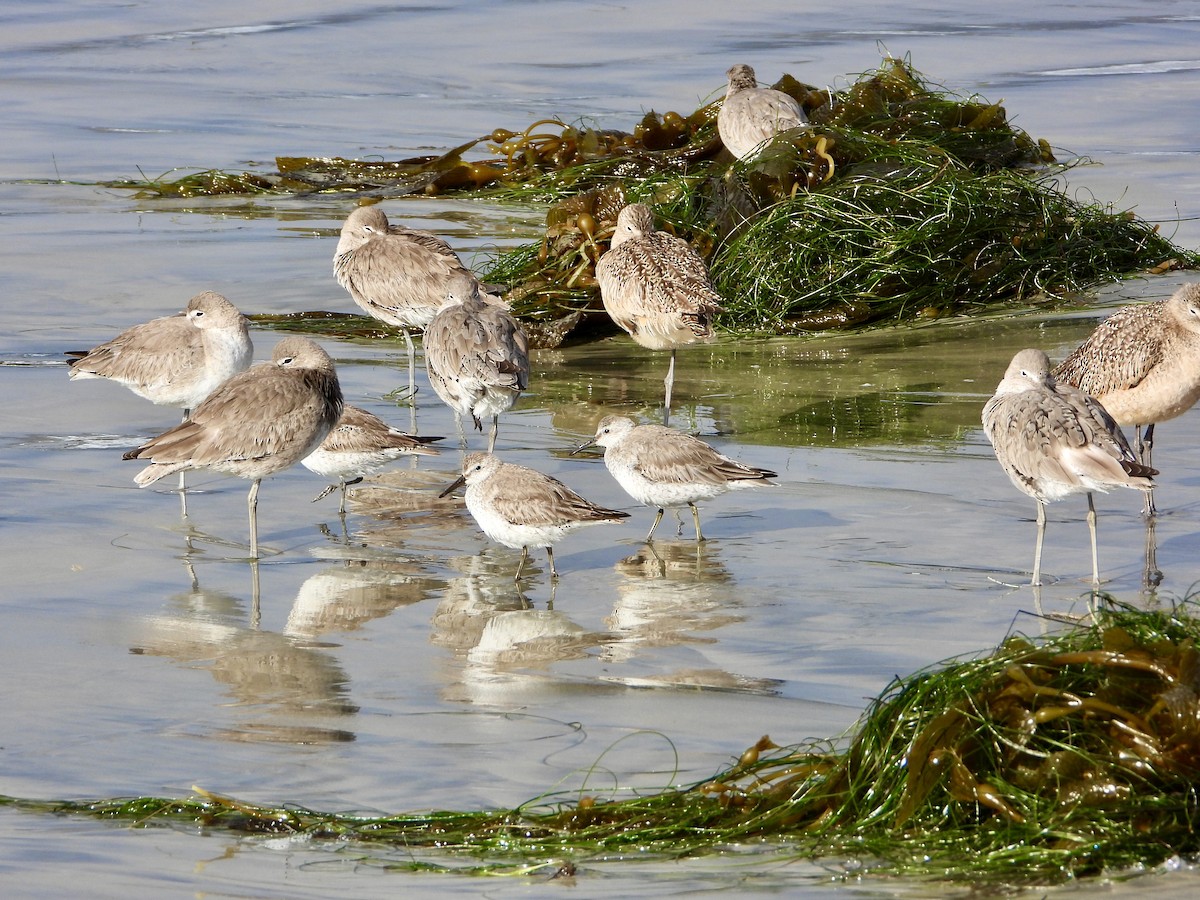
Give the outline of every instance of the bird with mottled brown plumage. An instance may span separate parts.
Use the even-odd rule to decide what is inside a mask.
[[[527,390],[529,374],[528,339],[520,324],[502,305],[485,299],[474,276],[467,273],[451,279],[441,308],[426,330],[425,353],[429,381],[436,394],[454,411],[461,445],[467,446],[461,417],[470,415],[476,429],[481,431],[484,417],[492,420],[488,451],[494,450],[498,432],[498,416],[512,407],[522,391]]]
[[[301,461],[320,445],[342,413],[343,399],[333,361],[323,349],[309,338],[290,336],[277,343],[270,362],[256,365],[230,378],[192,412],[191,418],[123,455],[125,459],[149,460],[150,464],[134,477],[141,488],[173,473],[196,469],[206,469],[253,480],[248,501],[252,558],[258,558],[256,507],[260,481]]]
[[[365,477],[380,470],[391,461],[410,455],[439,455],[439,450],[425,445],[443,439],[439,437],[409,435],[389,425],[378,416],[359,407],[346,404],[335,427],[331,429],[317,449],[300,461],[303,466],[313,472],[334,482],[314,498],[313,503],[340,489],[341,495],[339,514],[346,513],[347,486],[362,482]]]
[[[1027,349],[1015,354],[993,397],[985,404],[981,421],[997,458],[1013,485],[1038,501],[1038,527],[1032,583],[1039,586],[1042,546],[1046,522],[1045,504],[1079,493],[1088,493],[1088,521],[1091,539],[1093,584],[1099,584],[1095,510],[1092,493],[1118,487],[1149,491],[1156,471],[1138,462],[1116,422],[1097,400],[1069,384],[1057,383],[1051,374],[1049,360],[1043,350]]]
[[[637,502],[657,508],[657,514],[645,540],[649,544],[667,508],[690,507],[693,517],[697,542],[704,541],[696,501],[712,499],[728,491],[772,483],[777,473],[766,469],[744,464],[724,455],[695,436],[663,426],[648,424],[639,425],[627,417],[611,415],[600,420],[594,437],[575,448],[572,455],[592,446],[604,447],[604,464],[623,489]]]
[[[777,134],[807,125],[807,118],[798,102],[788,94],[775,89],[758,87],[753,68],[743,63],[731,67],[726,73],[729,80],[726,96],[718,113],[718,132],[726,148],[739,160],[748,158]]]
[[[426,329],[445,299],[451,279],[464,274],[474,278],[448,243],[433,234],[391,223],[382,209],[374,205],[357,208],[349,214],[342,227],[334,258],[334,276],[362,309],[373,317],[399,329],[404,337],[408,354],[410,393],[415,390],[415,351],[411,331]]]
[[[466,485],[465,500],[469,512],[489,538],[512,548],[521,548],[522,554],[513,580],[519,581],[530,547],[544,547],[547,551],[552,580],[558,580],[552,545],[574,530],[589,525],[618,522],[628,517],[627,513],[602,507],[584,498],[555,478],[527,467],[503,462],[493,454],[471,453],[464,458],[461,476],[443,490],[439,496],[443,498],[462,485]]]
[[[1200,283],[1184,284],[1167,300],[1123,307],[1100,324],[1055,370],[1055,380],[1075,386],[1095,397],[1118,424],[1136,426],[1135,449],[1141,462],[1150,465],[1155,424],[1184,414],[1200,399]],[[1155,512],[1151,493],[1147,495],[1147,513]]]
[[[245,317],[227,298],[213,291],[204,291],[190,299],[183,313],[154,319],[129,328],[111,340],[88,351],[68,352],[69,377],[73,380],[103,378],[122,384],[138,395],[158,405],[181,407],[185,417],[226,380],[250,365],[253,349]]]
[[[708,269],[700,255],[685,241],[671,234],[655,230],[653,211],[643,203],[626,205],[619,213],[609,248],[599,259],[595,267],[603,304],[610,317],[640,345],[653,350],[671,350],[671,360],[665,381],[664,425],[669,423],[676,353],[680,346],[709,341],[713,338],[713,316],[721,311],[720,298],[712,287]]]

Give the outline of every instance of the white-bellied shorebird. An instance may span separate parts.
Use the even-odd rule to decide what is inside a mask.
[[[183,313],[155,319],[129,328],[111,340],[88,351],[68,352],[69,377],[73,380],[103,378],[122,384],[138,395],[156,404],[183,408],[183,419],[221,384],[250,365],[253,349],[245,317],[231,302],[216,292],[204,291],[190,299]]]
[[[1166,300],[1121,308],[1097,327],[1054,371],[1056,381],[1073,385],[1097,399],[1118,424],[1136,426],[1134,448],[1141,463],[1150,466],[1155,424],[1182,415],[1200,399],[1200,283],[1185,284]],[[1155,513],[1152,493],[1146,493],[1146,513]]]
[[[256,506],[260,480],[301,461],[320,445],[342,413],[343,399],[332,359],[320,346],[305,337],[286,337],[275,346],[271,362],[257,365],[230,378],[193,411],[190,419],[124,454],[124,459],[142,459],[151,462],[133,480],[143,487],[173,473],[194,469],[207,469],[254,480],[248,495],[251,557],[258,559]]]
[[[482,432],[482,419],[490,417],[492,421],[488,447],[489,454],[494,450],[498,429],[498,416],[512,407],[521,392],[528,387],[529,368],[527,336],[517,321],[504,307],[483,299],[478,281],[469,272],[451,278],[442,306],[427,328],[424,347],[429,380],[435,392],[454,411],[461,445],[467,446],[461,417],[471,416],[476,429]]]
[[[317,449],[301,460],[304,467],[325,478],[335,481],[313,499],[314,503],[340,489],[341,493],[339,513],[345,513],[347,488],[380,470],[390,462],[407,455],[439,455],[438,449],[424,445],[443,439],[439,437],[411,436],[392,427],[369,411],[348,404],[343,407],[341,416]]]
[[[739,160],[747,158],[778,133],[807,125],[807,118],[798,102],[788,94],[771,88],[758,87],[753,67],[743,64],[736,64],[727,71],[728,83],[727,93],[718,114],[718,132],[726,148]]]
[[[604,418],[599,422],[595,436],[575,449],[573,455],[593,445],[604,448],[604,464],[623,489],[637,502],[657,509],[657,514],[645,540],[649,543],[667,508],[691,507],[698,542],[703,540],[696,502],[710,499],[731,490],[760,485],[778,476],[770,470],[746,465],[721,454],[705,442],[693,436],[667,427],[655,425],[637,425],[630,418],[612,415]]]
[[[671,350],[671,360],[665,381],[664,426],[669,422],[676,353],[680,346],[713,339],[712,316],[721,310],[719,297],[712,287],[707,267],[698,253],[685,241],[673,235],[655,230],[653,212],[645,204],[633,203],[620,210],[609,249],[597,260],[596,273],[603,304],[610,317],[640,345],[653,350]]]
[[[552,580],[559,578],[554,562],[552,545],[577,528],[593,524],[614,523],[628,517],[627,513],[601,507],[587,500],[556,479],[530,468],[502,462],[496,455],[471,452],[464,460],[461,476],[438,495],[443,498],[465,483],[465,499],[467,508],[479,526],[490,539],[511,548],[521,548],[522,554],[514,579],[518,582],[528,556],[529,547],[544,547],[547,551]]]
[[[1046,354],[1038,349],[1026,349],[1015,354],[993,397],[983,407],[982,421],[997,458],[1015,487],[1037,500],[1037,539],[1031,584],[1040,585],[1040,565],[1046,518],[1045,504],[1079,493],[1088,493],[1088,521],[1091,540],[1093,586],[1099,585],[1095,506],[1091,492],[1120,487],[1150,491],[1155,470],[1138,462],[1116,422],[1095,399],[1071,385],[1055,383]]]
[[[404,337],[408,355],[410,392],[415,390],[415,351],[411,332],[425,330],[446,298],[451,278],[470,273],[447,242],[433,234],[390,223],[382,208],[372,205],[357,208],[349,214],[342,227],[334,258],[334,276],[362,309],[373,317],[399,329]]]

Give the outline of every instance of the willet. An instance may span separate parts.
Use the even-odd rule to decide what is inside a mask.
[[[1200,399],[1200,283],[1183,284],[1168,300],[1124,307],[1102,322],[1091,335],[1056,368],[1054,375],[1059,382],[1071,384],[1096,398],[1118,424],[1136,426],[1135,448],[1140,462],[1150,466],[1155,424],[1182,415]],[[1146,493],[1146,512],[1152,515],[1155,511],[1151,492]]]
[[[183,408],[183,419],[226,380],[249,366],[253,350],[245,318],[234,305],[217,292],[204,291],[191,299],[182,313],[156,319],[131,327],[113,339],[88,351],[71,351],[69,377],[74,380],[104,378],[123,384],[136,394],[156,404]]]
[[[112,340],[87,351],[68,352],[71,379],[105,378],[123,384],[136,394],[158,405],[173,406],[183,408],[182,421],[187,421],[193,409],[230,377],[246,369],[252,360],[253,348],[245,318],[233,304],[217,292],[205,291],[192,298],[182,313],[155,319],[128,329]],[[182,472],[178,481],[182,515],[187,518],[186,477]]]
[[[465,457],[461,476],[440,493],[441,498],[466,483],[465,497],[467,508],[479,526],[490,539],[511,548],[521,548],[522,554],[514,579],[519,581],[530,547],[544,547],[547,551],[552,580],[558,578],[551,546],[576,528],[601,523],[614,523],[628,517],[627,513],[601,507],[583,498],[555,478],[523,466],[505,463],[492,454],[472,453]]]
[[[698,541],[704,541],[696,502],[710,499],[730,490],[755,486],[777,477],[775,472],[743,464],[721,454],[709,445],[695,437],[664,426],[652,425],[637,425],[628,417],[608,416],[600,420],[595,436],[575,449],[573,454],[591,446],[604,447],[604,464],[620,485],[635,501],[657,509],[657,514],[645,541],[649,543],[667,508],[691,507]]]
[[[336,481],[314,498],[313,503],[340,489],[342,495],[338,513],[345,513],[347,487],[378,471],[390,462],[404,455],[439,455],[439,450],[425,445],[443,438],[410,436],[390,426],[379,417],[368,411],[352,405],[344,405],[340,418],[316,450],[301,460],[302,465],[318,475]]]
[[[610,317],[640,345],[653,350],[671,350],[671,359],[665,382],[664,426],[669,422],[676,353],[680,346],[713,339],[712,316],[720,310],[720,298],[712,288],[707,268],[700,256],[686,241],[655,229],[653,214],[649,207],[636,203],[627,205],[619,212],[610,247],[596,263],[596,273],[604,306]]]
[[[256,508],[260,480],[300,462],[319,446],[341,415],[344,402],[332,360],[322,348],[308,338],[286,337],[275,346],[270,363],[259,364],[231,378],[193,411],[191,418],[124,455],[124,459],[144,459],[152,463],[135,476],[135,482],[143,487],[173,473],[193,469],[207,469],[254,480],[247,498],[252,558],[258,559]]]
[[[498,416],[512,407],[521,392],[528,387],[529,366],[527,338],[519,323],[502,306],[483,300],[477,279],[468,272],[451,278],[442,307],[426,329],[425,356],[430,383],[437,395],[454,411],[461,445],[467,446],[461,417],[470,414],[477,430],[482,431],[482,418],[492,418],[488,453],[494,450],[498,429]]]
[[[731,67],[726,73],[729,80],[726,96],[718,113],[718,131],[724,145],[739,160],[746,158],[780,132],[807,125],[807,119],[799,103],[791,96],[775,89],[758,87],[754,71],[749,65],[739,64]]]
[[[1045,504],[1078,493],[1088,493],[1088,521],[1091,540],[1093,585],[1099,585],[1095,511],[1092,492],[1121,487],[1149,491],[1156,471],[1138,462],[1116,422],[1095,399],[1071,385],[1055,383],[1047,355],[1039,349],[1026,349],[1015,354],[993,397],[985,404],[981,420],[996,457],[1015,486],[1038,502],[1037,534],[1032,585],[1040,585],[1040,565],[1046,518]]]
[[[334,258],[334,276],[359,306],[371,316],[399,329],[404,337],[408,355],[410,392],[415,391],[415,352],[411,331],[426,329],[445,299],[452,277],[469,273],[449,244],[433,234],[390,223],[384,211],[377,206],[363,206],[352,211],[343,224]]]

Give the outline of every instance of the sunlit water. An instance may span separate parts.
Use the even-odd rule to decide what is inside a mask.
[[[358,492],[344,526],[333,499],[310,503],[323,484],[299,468],[263,484],[258,591],[246,560],[245,483],[197,473],[186,527],[173,494],[137,489],[120,454],[176,418],[105,382],[67,383],[62,351],[90,347],[131,324],[174,311],[204,287],[222,291],[248,313],[353,308],[330,274],[334,235],[351,197],[160,202],[75,184],[192,166],[235,168],[279,154],[401,157],[555,114],[627,129],[648,108],[690,110],[719,90],[731,62],[751,62],[766,81],[785,71],[815,83],[843,84],[891,51],[950,88],[999,100],[1030,133],[1104,164],[1072,173],[1078,191],[1133,207],[1190,247],[1200,242],[1197,20],[1191,3],[1002,4],[995,12],[959,12],[959,4],[810,4],[548,3],[517,0],[402,7],[283,3],[9,5],[0,15],[6,122],[0,149],[0,397],[0,532],[4,547],[0,793],[34,797],[184,795],[193,784],[251,801],[381,811],[509,806],[550,790],[591,793],[699,781],[767,732],[780,744],[840,734],[893,676],[999,643],[1010,629],[1039,632],[1028,580],[1035,505],[1008,484],[980,433],[978,413],[1015,349],[1034,345],[1060,356],[1091,328],[1103,305],[1170,294],[1183,275],[1132,281],[1085,299],[1077,311],[808,340],[727,341],[680,355],[677,420],[736,457],[780,472],[779,485],[717,499],[703,508],[708,544],[661,540],[656,559],[641,542],[653,511],[633,507],[596,458],[565,455],[609,411],[653,417],[666,361],[620,339],[536,356],[531,391],[501,425],[504,457],[556,474],[591,499],[630,510],[630,523],[584,530],[559,546],[560,585],[552,592],[540,556],[525,599],[510,584],[517,553],[489,545],[456,502],[432,499],[454,476],[458,453],[398,466]],[[404,876],[382,868],[401,851],[126,828],[0,812],[0,878],[5,896],[55,895],[93,884],[102,895],[389,896],[401,891],[528,894],[539,882]],[[1200,417],[1193,413],[1158,430],[1160,598],[1142,596],[1146,548],[1139,496],[1100,496],[1101,562],[1108,589],[1135,603],[1184,594],[1196,579]],[[843,869],[758,857],[663,864],[626,862],[583,867],[578,886],[603,877],[606,896],[662,896],[706,890],[885,893],[899,889]],[[536,234],[540,211],[442,200],[389,203],[390,214],[443,234],[470,259]],[[1083,498],[1051,506],[1041,603],[1048,613],[1077,610],[1089,567]],[[408,413],[383,398],[401,379],[402,344],[329,342],[348,398],[406,427]],[[425,386],[417,413],[422,433],[453,435],[452,418]],[[1178,891],[1190,884],[1184,872],[1114,889]],[[278,336],[255,331],[257,358],[266,358]]]

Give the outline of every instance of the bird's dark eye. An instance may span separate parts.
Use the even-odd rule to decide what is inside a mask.
[[[202,317],[205,313],[201,310],[196,310],[192,312],[195,317]]]
[[[289,365],[293,363],[295,357],[287,357],[280,360],[280,365]]]

